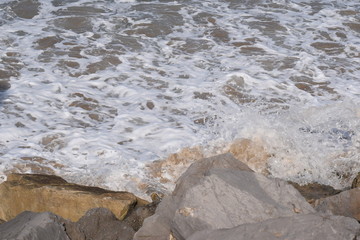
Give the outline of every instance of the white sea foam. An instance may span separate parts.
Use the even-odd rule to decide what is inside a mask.
[[[0,173],[3,180],[8,172],[53,172],[78,183],[98,185],[117,190],[128,190],[144,194],[137,186],[142,182],[157,182],[147,176],[145,164],[165,157],[185,147],[202,145],[211,154],[238,138],[259,139],[271,156],[268,163],[269,172],[274,176],[303,183],[313,181],[324,183],[340,188],[349,185],[349,180],[340,177],[353,175],[360,170],[359,153],[360,54],[358,24],[360,7],[357,0],[342,2],[324,0],[310,3],[301,0],[281,1],[179,1],[175,2],[101,1],[41,1],[37,14],[30,19],[22,17],[11,1],[0,1],[0,58],[0,77],[11,82],[11,88],[1,95],[0,135]],[[33,163],[39,168],[30,167],[28,157],[40,157],[44,160]]]

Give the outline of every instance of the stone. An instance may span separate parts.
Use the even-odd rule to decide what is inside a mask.
[[[261,172],[265,175],[268,175],[267,168],[268,161],[271,156],[271,154],[267,152],[265,148],[265,144],[260,140],[241,139],[237,139],[230,144],[229,152],[233,154],[235,158],[245,163],[252,169],[257,172]]]
[[[297,183],[288,181],[288,183],[295,187],[300,193],[310,204],[314,204],[314,202],[318,199],[319,199],[335,195],[341,192],[341,190],[334,189],[333,187],[326,185],[315,183],[310,183],[305,185],[301,185]]]
[[[167,239],[172,235],[177,239],[186,239],[196,232],[209,229],[230,228],[243,224],[264,221],[268,219],[282,217],[290,217],[299,214],[306,214],[316,212],[306,201],[294,187],[279,179],[271,179],[254,172],[245,164],[236,159],[230,154],[224,154],[194,162],[178,180],[175,189],[171,195],[164,198],[156,210],[155,214],[145,220],[143,225],[135,235],[134,239],[158,240]]]
[[[18,17],[26,19],[31,19],[37,15],[38,15],[39,11],[39,8],[41,4],[36,0],[23,0],[19,1],[15,1],[16,4],[12,6],[12,10]]]
[[[153,202],[144,206],[139,206],[134,209],[129,213],[124,220],[124,222],[128,224],[130,226],[136,231],[138,231],[143,224],[144,220],[148,217],[152,216],[155,212],[156,209],[159,202],[155,202],[157,201]]]
[[[11,87],[11,83],[10,85],[9,81],[4,80],[0,80],[0,92],[2,92],[7,90]],[[0,77],[1,79],[1,75]]]
[[[148,109],[152,110],[155,106],[153,102],[151,101],[147,101],[146,105],[148,108]]]
[[[311,46],[319,50],[321,50],[328,54],[338,54],[343,52],[344,48],[344,47],[342,44],[334,42],[315,42],[311,44]]]
[[[340,215],[354,218],[360,221],[360,188],[356,188],[344,191],[336,195],[329,197],[320,199],[315,202],[315,208],[318,212],[329,213],[336,215]]]
[[[360,171],[354,179],[351,186],[352,189],[356,188],[360,188]]]
[[[200,147],[194,147],[190,148],[185,148],[181,150],[177,153],[172,154],[165,159],[152,162],[147,165],[147,170],[149,177],[154,178],[159,178],[161,183],[173,183],[172,179],[178,179],[181,175],[181,174],[185,172],[191,164],[196,161],[204,158],[203,149]]]
[[[169,240],[171,235],[171,227],[170,222],[173,217],[174,213],[174,207],[171,201],[171,198],[164,198],[161,204],[161,210],[156,212],[154,215],[145,219],[142,227],[136,232],[134,236],[134,240]],[[167,207],[169,211],[166,211]]]
[[[128,192],[117,192],[95,187],[86,186],[69,183],[57,176],[52,175],[32,174],[11,174],[7,176],[7,181],[0,184],[0,219],[7,221],[13,218],[20,213],[24,211],[29,211],[40,212],[49,211],[74,222],[84,215],[89,209],[101,207],[107,208],[114,213],[117,218],[121,220],[127,215],[128,211],[137,205],[145,205],[147,202]]]
[[[88,17],[84,16],[80,16],[74,15],[76,16],[70,16],[66,17],[56,18],[53,22],[56,27],[61,28],[66,30],[70,30],[74,32],[79,34],[92,31],[93,25],[92,27],[91,19]]]
[[[66,223],[66,230],[71,240],[85,240],[89,239],[96,240],[132,240],[135,232],[129,225],[122,221],[119,221],[115,216],[109,209],[103,208],[95,208],[86,212],[84,216],[80,218],[78,222],[74,223]]]
[[[38,213],[27,211],[25,211],[10,221],[7,222],[0,225],[0,236],[2,240],[35,240],[39,239],[64,240],[70,240],[65,231],[64,224],[64,219],[52,213],[48,212]]]
[[[318,240],[322,239],[331,240],[353,240],[359,237],[360,224],[353,219],[341,216],[334,216],[315,214],[303,214],[290,217],[286,217],[266,220],[262,222],[250,224],[244,224],[230,229],[208,230],[197,232],[187,239],[190,240],[217,240],[221,239],[232,240],[246,240],[250,239],[273,240],[283,240],[287,239],[296,240]]]

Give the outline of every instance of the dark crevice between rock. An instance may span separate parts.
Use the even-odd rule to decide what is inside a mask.
[[[155,201],[153,198],[153,202],[150,203],[145,205],[141,204],[138,204],[128,211],[128,213],[124,219],[123,221],[133,228],[132,229],[136,232],[137,231],[138,231],[143,224],[145,218],[152,216],[154,214],[157,207],[161,200],[160,198],[156,198]]]
[[[343,191],[344,190],[339,190],[335,189],[332,187],[327,185],[323,185],[318,183],[310,183],[305,185],[301,185],[297,183],[289,181],[287,182],[297,189],[300,193],[309,203],[313,205],[315,201],[315,200],[335,195]]]

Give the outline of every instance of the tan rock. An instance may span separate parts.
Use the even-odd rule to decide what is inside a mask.
[[[204,156],[203,149],[200,147],[193,147],[191,148],[185,148],[177,153],[171,154],[168,158],[150,163],[147,167],[149,176],[153,178],[159,178],[160,183],[164,183],[171,182],[173,178],[174,180],[180,177],[182,173],[186,171],[186,170],[190,165],[192,163],[203,158]],[[171,176],[171,179],[166,177]]]
[[[42,212],[49,211],[72,221],[76,221],[85,214],[87,210],[100,207],[106,208],[113,212],[118,219],[122,220],[130,209],[137,205],[143,205],[147,202],[138,198],[133,194],[126,192],[116,192],[94,187],[85,186],[69,183],[57,176],[52,175],[30,174],[10,174],[6,182],[0,184],[0,219],[9,220],[13,218],[20,213],[24,211]]]
[[[228,151],[233,154],[235,158],[243,162],[249,166],[254,171],[263,173],[264,175],[268,175],[267,169],[267,165],[268,161],[271,156],[264,147],[264,143],[260,140],[240,139],[236,139],[231,145]]]

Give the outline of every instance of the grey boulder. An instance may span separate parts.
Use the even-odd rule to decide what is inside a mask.
[[[312,208],[294,187],[279,179],[271,179],[251,171],[248,166],[236,159],[229,153],[194,162],[178,180],[176,187],[171,196],[165,197],[158,207],[155,214],[145,220],[143,226],[135,235],[134,239],[159,240],[168,239],[171,234],[178,240],[186,239],[197,231],[236,227],[242,224],[260,222],[271,218],[288,217],[316,212]]]
[[[295,240],[320,240],[324,239],[329,240],[352,240],[357,239],[359,232],[360,224],[354,219],[341,216],[334,216],[314,214],[308,214],[304,215],[298,215],[290,217],[285,217],[267,220],[259,223],[245,224],[229,229],[207,230],[196,233],[186,240],[217,240],[221,239],[232,240],[284,240],[288,239]]]
[[[78,222],[74,223],[70,222],[66,224],[66,231],[71,239],[72,240],[132,240],[135,232],[130,225],[122,221],[118,220],[115,216],[109,209],[105,208],[94,208],[89,210],[88,210],[84,216],[80,218]]]
[[[336,195],[329,197],[320,199],[315,202],[315,208],[318,212],[327,213],[332,213],[330,214],[345,216],[354,218],[360,221],[360,188],[354,188],[340,193]]]
[[[20,214],[13,219],[0,225],[0,236],[1,240],[50,240],[69,240],[64,227],[64,219],[54,214],[49,212],[38,213],[26,211]]]

